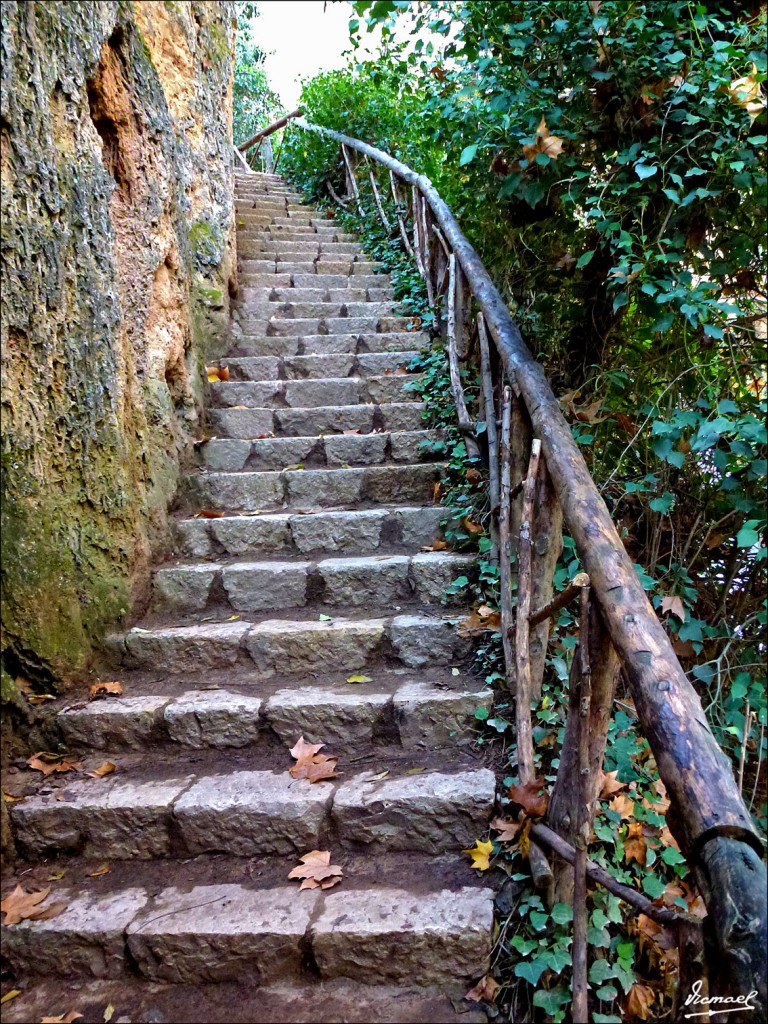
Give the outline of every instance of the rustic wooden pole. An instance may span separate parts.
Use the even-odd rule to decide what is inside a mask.
[[[242,154],[253,145],[286,125],[292,119],[302,116],[303,112],[301,109],[297,109],[258,132],[249,139],[237,147]]]
[[[622,883],[594,862],[587,860],[586,873],[590,880],[600,885],[640,912],[660,924],[675,926],[682,921],[694,927],[701,926],[700,922],[684,913],[655,905],[647,896]],[[549,826],[539,822],[531,822],[530,833],[570,865],[574,862],[577,850]]]
[[[628,679],[642,728],[653,752],[671,802],[670,826],[693,870],[711,871],[709,893],[727,893],[742,904],[746,916],[759,915],[753,928],[717,932],[718,940],[729,943],[718,950],[724,959],[732,957],[746,963],[756,961],[764,977],[768,972],[766,948],[756,949],[754,934],[764,934],[768,921],[766,866],[760,862],[763,847],[726,757],[714,738],[697,694],[679,662],[666,631],[655,612],[606,507],[540,365],[529,352],[505,302],[447,205],[429,180],[381,150],[328,129],[302,122],[302,126],[333,138],[375,158],[422,192],[468,279],[474,298],[484,315],[509,379],[518,386],[535,431],[541,438],[547,463],[568,527]],[[723,838],[731,864],[722,856],[705,856],[706,847]],[[758,903],[735,880],[746,885],[751,877]],[[756,1016],[768,1017],[768,1003],[758,1002]],[[724,979],[725,991],[738,994],[731,981]]]
[[[389,175],[392,195],[396,210],[398,225],[403,245],[408,255],[414,259],[414,252],[410,241],[408,235],[403,218],[399,211],[400,200],[398,196],[395,175],[390,168]]]
[[[334,200],[344,209],[348,209],[348,201],[339,196],[330,181],[331,180],[326,180],[326,186],[329,193]]]
[[[540,608],[548,603],[552,598],[554,586],[554,575],[562,547],[562,511],[544,460],[543,459],[535,493],[532,541],[532,608]],[[547,647],[552,626],[552,621],[548,618],[536,623],[531,623],[530,650],[532,700],[540,701],[546,664]]]
[[[342,153],[347,173],[348,193],[354,197],[360,216],[364,218],[365,212],[361,200],[352,162],[347,149],[346,145],[342,144]]]
[[[369,177],[375,204],[381,220],[386,232],[389,233],[391,230],[391,225],[384,209],[374,173],[373,168],[369,166]],[[365,158],[368,162],[368,157]]]
[[[599,609],[590,601],[589,624],[590,698],[588,730],[588,773],[582,793],[579,762],[580,714],[579,657],[574,657],[570,672],[568,713],[556,781],[551,793],[546,822],[568,842],[577,844],[579,807],[585,807],[590,824],[593,819],[601,787],[603,759],[619,670],[619,661],[606,629]],[[555,861],[555,901],[571,903],[573,898],[573,875],[562,862]]]
[[[513,605],[511,583],[511,566],[512,550],[510,524],[511,500],[511,450],[510,446],[513,397],[511,388],[507,386],[503,389],[502,400],[502,420],[500,450],[500,482],[499,527],[500,560],[499,565],[500,587],[500,618],[507,688],[513,695],[516,691],[515,662],[511,636],[513,626]]]
[[[461,359],[466,359],[468,352],[467,313],[472,298],[461,266],[457,262],[456,285],[457,306],[456,329],[456,341],[457,353]]]
[[[421,226],[423,246],[423,258],[428,301],[430,309],[434,309],[435,303],[435,295],[432,277],[434,268],[433,252],[430,240],[429,219],[429,214],[426,200],[420,197],[419,206],[421,218]]]
[[[422,278],[426,278],[426,271],[423,256],[423,248],[421,236],[420,195],[418,188],[415,186],[412,187],[412,211],[413,233],[413,250],[416,261],[418,272]]]
[[[497,523],[499,502],[499,461],[497,423],[488,337],[482,313],[478,313],[477,320],[481,365],[481,371],[485,409],[486,434],[488,447],[489,487],[491,511],[491,544],[490,557],[492,562],[498,563],[499,536]]]
[[[589,726],[591,695],[591,675],[589,645],[589,587],[584,587],[580,593],[579,642],[575,657],[578,661],[578,712],[576,720],[578,758],[577,762],[578,772],[576,790],[578,797],[575,808],[576,826],[575,846],[576,852],[573,864],[573,926],[572,967],[573,1021],[588,1023],[586,871],[587,855],[591,818],[587,809],[587,780],[589,773]]]
[[[447,342],[451,388],[456,409],[459,429],[464,436],[468,454],[470,458],[479,459],[479,448],[475,439],[474,425],[467,409],[456,351],[455,334],[456,311],[455,300],[455,258],[452,254],[449,260],[449,281],[447,319]]]
[[[578,596],[584,587],[589,587],[589,576],[585,573],[578,573],[568,587],[553,598],[548,603],[531,613],[529,621],[532,628],[545,620],[553,618],[556,613],[571,602],[574,598]]]

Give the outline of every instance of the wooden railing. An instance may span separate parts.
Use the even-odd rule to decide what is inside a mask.
[[[246,141],[234,147],[236,158],[245,172],[251,170],[245,159],[245,153],[255,145],[256,149],[253,155],[257,156],[264,140],[279,130],[286,127],[292,120],[301,117],[303,111],[299,108],[259,131]],[[271,155],[266,170],[271,171],[276,170],[280,153],[273,165]]]
[[[729,761],[716,742],[700,703],[652,606],[540,365],[533,358],[482,262],[430,180],[388,154],[355,138],[297,119],[296,126],[336,140],[341,147],[347,197],[338,199],[366,214],[356,176],[358,162],[364,159],[375,212],[391,237],[398,237],[424,280],[430,304],[445,309],[446,345],[458,422],[471,454],[480,452],[461,384],[460,359],[467,357],[470,334],[479,351],[488,448],[493,550],[499,554],[502,636],[508,686],[516,698],[517,754],[521,784],[535,781],[530,701],[540,695],[550,626],[558,609],[578,597],[579,641],[571,669],[569,709],[559,769],[545,824],[533,824],[530,862],[534,882],[551,890],[553,878],[542,845],[573,865],[573,874],[557,871],[558,894],[574,902],[573,1021],[586,1021],[587,953],[584,905],[587,878],[606,883],[587,859],[587,846],[599,793],[602,762],[619,670],[623,671],[670,800],[668,824],[690,866],[709,910],[705,928],[711,991],[732,997],[758,991],[757,1004],[766,1015],[766,878],[762,844],[735,781]],[[691,942],[699,942],[698,925],[683,915],[656,907],[632,889],[622,897],[652,917],[676,917],[681,944],[681,989],[685,989]],[[585,570],[561,596],[553,594],[553,578],[565,523]],[[517,553],[517,601],[512,603],[512,554]],[[388,216],[380,197],[388,187],[396,211]],[[493,380],[493,362],[499,363],[505,380]],[[499,358],[491,358],[489,332]]]

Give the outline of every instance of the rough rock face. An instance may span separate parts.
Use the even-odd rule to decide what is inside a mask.
[[[231,146],[233,3],[225,2],[2,3],[2,249],[3,445],[2,449],[3,633],[4,666],[11,676],[41,670],[63,676],[84,664],[99,633],[147,594],[149,556],[166,542],[168,509],[198,421],[205,362],[223,353],[234,274],[233,156]]]

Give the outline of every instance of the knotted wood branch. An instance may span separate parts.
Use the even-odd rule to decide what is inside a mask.
[[[464,435],[468,455],[472,458],[479,459],[479,448],[475,439],[475,432],[474,425],[467,409],[456,350],[455,332],[456,312],[455,295],[456,273],[456,265],[455,256],[451,255],[449,259],[449,275],[447,321],[447,342],[451,388],[456,409],[459,428]]]

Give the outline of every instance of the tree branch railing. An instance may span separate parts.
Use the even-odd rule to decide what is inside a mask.
[[[575,864],[577,899],[583,901],[584,877],[600,882],[586,859],[586,846],[599,794],[599,780],[619,666],[624,670],[644,734],[648,740],[670,801],[668,824],[690,866],[708,908],[707,930],[711,977],[717,994],[735,996],[758,990],[757,1004],[766,1014],[766,876],[762,845],[726,757],[716,741],[700,703],[648,598],[539,363],[534,359],[482,262],[430,180],[385,152],[352,137],[297,119],[297,127],[335,140],[341,145],[350,199],[365,213],[354,177],[351,152],[366,158],[371,176],[376,166],[386,169],[396,213],[390,236],[398,237],[424,279],[431,307],[447,291],[451,380],[460,429],[479,452],[467,411],[458,364],[468,347],[458,340],[474,305],[482,365],[482,392],[490,461],[492,540],[500,555],[502,637],[508,685],[517,691],[517,728],[526,748],[518,756],[522,783],[533,773],[529,696],[540,692],[549,627],[560,607],[580,594],[580,637],[571,671],[568,723],[546,827],[532,829],[531,850],[547,845],[562,861],[564,849]],[[573,539],[585,574],[561,597],[553,597],[553,571],[562,542],[563,521]],[[510,564],[516,543],[520,572],[514,624]],[[490,335],[505,379],[494,380],[486,336]],[[584,963],[574,973],[577,1001],[584,1007]],[[503,397],[499,444],[494,393]],[[382,219],[381,192],[374,186],[375,213]],[[573,874],[565,884],[566,898],[573,903]],[[249,140],[248,145],[286,122],[287,118]]]

